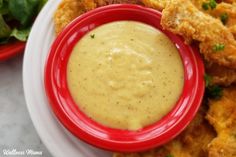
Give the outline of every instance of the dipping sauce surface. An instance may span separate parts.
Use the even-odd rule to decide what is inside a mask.
[[[99,27],[86,34],[75,46],[69,59],[67,70],[67,79],[69,89],[74,100],[78,105],[81,110],[95,121],[106,126],[113,128],[133,130],[137,130],[151,124],[155,123],[168,113],[174,106],[182,92],[184,77],[183,65],[177,49],[169,39],[160,31],[148,25],[142,23],[131,21],[120,21],[106,24]]]

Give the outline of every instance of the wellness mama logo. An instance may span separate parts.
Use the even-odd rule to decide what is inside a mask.
[[[43,154],[43,152],[41,151],[36,151],[32,149],[21,150],[13,149],[3,149],[2,152],[4,156],[37,156],[35,155],[40,156],[44,155]]]

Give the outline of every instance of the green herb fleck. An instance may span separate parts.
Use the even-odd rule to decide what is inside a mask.
[[[209,8],[208,3],[204,2],[202,3],[202,7],[204,10],[208,10]]]
[[[218,3],[214,0],[209,0],[208,2],[204,2],[202,3],[202,7],[204,10],[208,10],[209,8],[213,9],[216,8],[217,4]]]
[[[210,8],[212,9],[216,8],[217,4],[215,0],[210,0],[209,3]]]
[[[205,86],[208,87],[210,86],[212,81],[212,77],[210,75],[206,74],[204,76],[205,82]]]
[[[225,47],[225,45],[223,44],[216,44],[213,46],[213,50],[216,52],[219,51],[223,51]]]
[[[93,40],[95,38],[95,34],[91,34],[90,36]]]
[[[223,93],[221,92],[223,91],[221,87],[216,85],[211,85],[213,86],[210,86],[206,88],[206,92],[208,96],[208,97],[212,98],[217,99],[221,97]]]
[[[204,77],[205,81],[206,93],[207,97],[211,98],[216,99],[220,98],[222,95],[222,88],[220,86],[214,85],[212,83],[212,76],[211,76],[207,74],[205,74]]]
[[[223,24],[225,25],[227,23],[228,19],[228,14],[226,13],[224,13],[220,15],[220,18]]]
[[[169,154],[164,157],[175,157],[171,154]]]

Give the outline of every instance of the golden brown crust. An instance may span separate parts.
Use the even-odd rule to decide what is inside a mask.
[[[97,6],[96,5],[93,1],[94,0],[63,0],[58,7],[54,15],[54,21],[56,34],[59,34],[65,27],[68,24],[78,16],[89,10],[93,9]]]
[[[229,27],[230,32],[233,34],[235,39],[236,39],[236,4],[235,2],[227,1],[222,2],[216,5],[216,8],[212,9],[205,10],[202,8],[202,4],[207,1],[205,0],[191,0],[194,5],[200,10],[205,13],[210,15],[217,19],[221,20],[221,16],[224,15],[228,16],[227,17],[227,19],[224,24],[228,29]]]
[[[231,65],[225,66],[225,61],[234,56],[234,54],[230,57],[230,51],[234,51],[234,48],[230,48],[227,53],[223,54],[219,52],[218,56],[214,53],[212,49],[212,45],[217,42],[221,41],[220,37],[221,38],[229,38],[230,40],[228,40],[229,47],[233,47],[232,46],[230,41],[235,42],[234,38],[236,38],[236,4],[231,4],[222,2],[217,5],[215,9],[208,9],[207,11],[202,8],[202,4],[207,0],[193,0],[189,0],[186,5],[179,7],[176,3],[175,6],[172,4],[165,9],[164,10],[164,14],[168,10],[170,6],[172,6],[172,10],[169,10],[169,15],[168,19],[164,17],[166,19],[167,19],[165,24],[168,29],[175,32],[175,33],[180,34],[185,37],[186,41],[190,43],[193,40],[197,40],[201,42],[200,47],[203,54],[210,64],[206,64],[206,70],[213,78],[213,84],[223,85],[224,86],[228,86],[236,82],[236,70],[233,68],[231,68]],[[172,26],[176,19],[177,18],[170,18],[176,16],[184,16],[183,13],[187,14],[186,17],[189,17],[189,19],[185,19],[179,23],[175,23],[176,25]],[[220,16],[225,13],[228,15],[228,19],[226,23],[226,27],[223,26],[220,21]],[[195,18],[191,15],[195,13],[198,14],[194,16],[200,16]],[[222,26],[214,27],[215,23]],[[203,23],[196,18],[202,18]],[[214,22],[205,22],[213,19]],[[171,11],[174,15],[170,15]],[[202,28],[198,26],[202,24]],[[190,1],[193,2],[191,6]],[[221,37],[225,35],[227,37]],[[234,62],[229,64],[235,64]],[[220,30],[221,32],[216,33]],[[221,55],[226,56],[225,58]],[[176,13],[174,9],[178,12]],[[222,34],[223,32],[228,32]],[[180,5],[180,2],[177,4]],[[212,16],[205,15],[207,14]],[[185,7],[188,6],[192,7]],[[218,28],[218,30],[215,29]]]
[[[232,4],[225,3],[222,3],[218,4],[216,8],[212,11],[211,15],[212,15],[217,18],[220,18],[221,15],[225,13],[228,15],[228,19],[226,23],[227,28],[228,27],[233,26],[236,24],[236,3]]]
[[[187,42],[191,42],[192,40],[196,40],[200,42],[200,51],[208,62],[213,62],[226,67],[236,69],[236,42],[231,32],[223,25],[219,19],[216,19],[211,16],[204,13],[197,9],[190,1],[180,0],[172,0],[170,4],[163,10],[163,14],[161,23],[164,28],[172,32],[180,35],[184,37]],[[221,44],[225,45],[225,49],[219,52],[215,52],[213,48],[216,44]]]
[[[143,5],[142,0],[95,0],[95,2],[99,5],[97,6],[102,6],[112,4],[137,4],[142,5],[142,3]]]
[[[235,157],[236,155],[236,86],[231,86],[233,87],[228,88],[223,91],[223,96],[221,99],[217,100],[210,100],[209,104],[210,108],[208,112],[206,117],[210,123],[215,129],[217,133],[217,137],[211,142],[210,143],[208,147],[209,157]]]
[[[155,9],[160,10],[164,9],[166,6],[170,1],[171,0],[142,0],[142,2],[143,2],[145,6]]]
[[[66,26],[67,25],[77,17],[82,14],[97,7],[103,6],[107,5],[112,4],[124,3],[137,4],[141,5],[142,4],[141,0],[63,0],[58,7],[55,13],[54,18],[55,30],[56,34],[59,34]]]
[[[229,27],[229,29],[234,36],[235,40],[236,38],[236,25]]]

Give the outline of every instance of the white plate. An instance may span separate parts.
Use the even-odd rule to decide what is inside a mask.
[[[61,0],[50,0],[43,9],[37,18],[32,28],[28,41],[25,52],[23,68],[23,80],[25,96],[28,109],[32,120],[37,131],[43,142],[47,147],[51,153],[55,157],[67,157],[65,156],[74,157],[111,157],[111,152],[107,152],[93,147],[86,144],[76,138],[67,131],[57,120],[49,106],[47,98],[45,94],[44,83],[44,69],[45,61],[49,51],[51,43],[52,43],[55,37],[54,32],[53,22],[52,20],[54,12],[58,5]]]

